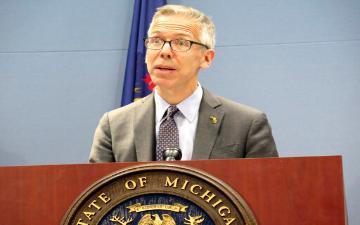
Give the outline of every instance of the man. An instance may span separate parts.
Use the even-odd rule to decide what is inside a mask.
[[[152,20],[145,43],[147,49],[146,58],[147,69],[156,88],[152,94],[131,104],[104,114],[96,130],[90,156],[90,162],[135,161],[143,161],[162,160],[164,156],[164,151],[170,148],[180,149],[182,156],[181,160],[212,159],[219,158],[266,157],[274,157],[278,156],[270,126],[264,113],[244,105],[238,104],[212,94],[201,86],[198,81],[198,70],[209,68],[215,56],[215,27],[212,21],[200,11],[186,6],[167,5],[159,8]]]

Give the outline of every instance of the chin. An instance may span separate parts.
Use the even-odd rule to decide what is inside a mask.
[[[174,82],[171,81],[171,80],[159,78],[152,77],[152,81],[154,85],[155,84],[158,87],[167,89],[172,87],[174,86]]]
[[[175,86],[173,83],[166,82],[162,82],[157,84],[156,83],[156,87],[157,87],[162,90],[173,90]]]

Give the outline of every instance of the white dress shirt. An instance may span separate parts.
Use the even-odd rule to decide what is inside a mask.
[[[182,156],[181,160],[191,160],[193,151],[195,137],[196,131],[200,105],[203,94],[203,91],[199,83],[197,89],[187,98],[178,104],[176,105],[180,112],[177,113],[174,118],[179,132],[179,147],[182,152]],[[170,105],[164,99],[160,97],[155,88],[154,93],[155,102],[156,110],[156,139],[158,136],[159,130],[164,114]]]

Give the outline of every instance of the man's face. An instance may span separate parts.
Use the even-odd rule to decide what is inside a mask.
[[[189,90],[196,88],[198,80],[198,72],[200,68],[207,68],[211,63],[214,56],[214,50],[208,50],[202,46],[194,44],[192,45],[191,49],[185,52],[179,52],[171,50],[169,43],[166,43],[161,50],[154,50],[148,49],[146,55],[147,68],[153,82],[160,89],[164,91]],[[200,27],[192,21],[181,16],[160,16],[150,29],[149,36],[152,37],[158,37],[166,41],[178,39],[185,39],[199,42]]]

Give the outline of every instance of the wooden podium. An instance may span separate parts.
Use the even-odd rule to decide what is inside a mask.
[[[346,209],[344,199],[344,191],[341,156],[327,156],[322,157],[271,158],[253,159],[182,161],[176,163],[202,170],[216,177],[229,185],[243,197],[254,214],[259,225],[346,225]],[[97,180],[115,171],[142,163],[107,163],[99,164],[61,165],[0,167],[0,224],[9,225],[58,225],[68,209],[78,196]]]

